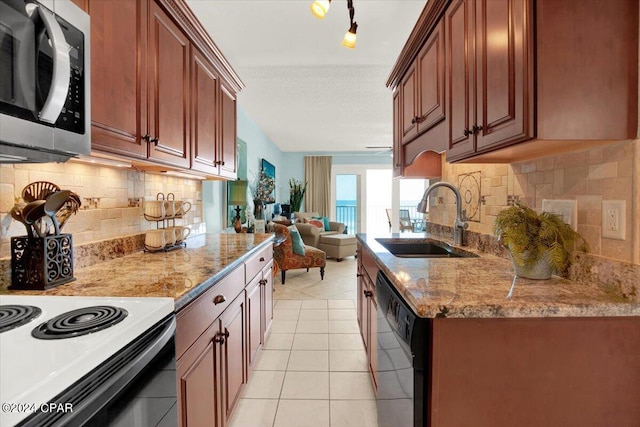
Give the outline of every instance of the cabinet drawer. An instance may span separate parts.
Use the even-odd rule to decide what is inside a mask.
[[[242,291],[245,284],[243,267],[238,267],[227,276],[214,285],[202,295],[189,305],[177,314],[176,347],[176,357],[180,357],[212,323],[224,310]]]
[[[263,268],[267,266],[269,262],[273,257],[273,252],[272,245],[268,245],[249,258],[245,263],[245,272],[247,282],[251,281]]]
[[[373,283],[375,282],[377,275],[379,269],[376,263],[367,249],[362,250],[360,255],[362,262],[362,266],[364,267],[364,271],[366,272]]]

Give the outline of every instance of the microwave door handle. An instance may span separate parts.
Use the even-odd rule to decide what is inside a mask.
[[[50,37],[53,53],[53,68],[51,88],[42,108],[39,114],[39,120],[52,124],[56,122],[64,106],[68,93],[70,82],[70,69],[69,46],[67,43],[63,32],[53,13],[42,7],[38,7],[39,15],[43,21]]]

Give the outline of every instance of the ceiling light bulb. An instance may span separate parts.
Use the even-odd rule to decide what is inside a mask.
[[[357,23],[354,22],[346,33],[343,39],[342,44],[344,46],[348,48],[354,48],[356,43],[356,41]]]
[[[319,19],[323,19],[328,11],[330,7],[331,0],[315,0],[311,5],[311,11],[313,15]]]

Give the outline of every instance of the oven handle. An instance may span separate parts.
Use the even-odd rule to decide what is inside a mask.
[[[69,89],[70,79],[70,69],[69,46],[67,43],[63,32],[53,13],[34,3],[29,3],[30,8],[29,13],[32,16],[36,7],[40,17],[44,23],[51,40],[53,53],[53,67],[51,88],[42,108],[38,116],[41,121],[54,124],[60,115],[65,103]]]

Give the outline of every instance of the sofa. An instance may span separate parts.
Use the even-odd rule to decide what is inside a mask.
[[[317,248],[319,247],[320,237],[324,235],[340,234],[344,232],[346,227],[344,223],[329,221],[330,231],[324,231],[314,225],[305,222],[313,217],[319,217],[320,215],[316,212],[295,212],[294,216],[296,220],[295,224],[300,234],[305,245],[311,246]]]

